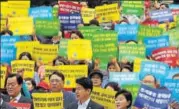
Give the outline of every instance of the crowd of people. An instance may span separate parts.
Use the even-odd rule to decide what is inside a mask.
[[[152,55],[146,54],[144,60],[155,62],[159,62],[167,65],[169,70],[163,70],[162,74],[167,74],[163,76],[162,80],[170,79],[174,81],[176,80],[176,84],[179,83],[179,41],[177,32],[175,36],[170,36],[174,34],[170,33],[170,31],[174,30],[179,31],[178,27],[179,17],[179,5],[175,4],[177,9],[178,13],[172,15],[175,20],[163,22],[159,22],[155,24],[156,20],[154,21],[151,17],[150,11],[170,9],[170,5],[176,3],[172,1],[166,2],[164,0],[159,2],[156,0],[155,1],[149,0],[145,0],[143,13],[140,17],[136,15],[127,15],[123,14],[122,1],[106,1],[104,2],[97,0],[93,3],[94,0],[89,0],[86,2],[79,2],[73,1],[73,3],[80,5],[82,7],[94,9],[99,6],[108,5],[118,3],[118,10],[120,14],[118,22],[113,20],[112,18],[110,22],[103,22],[99,21],[98,16],[94,16],[94,18],[89,20],[89,23],[80,23],[76,25],[76,29],[70,30],[66,30],[65,26],[61,21],[60,28],[57,35],[51,36],[45,36],[36,34],[36,30],[33,30],[32,34],[18,35],[13,33],[17,32],[10,29],[12,25],[8,23],[8,19],[14,16],[8,15],[4,18],[1,15],[1,18],[6,20],[6,24],[4,28],[0,31],[1,39],[8,36],[9,40],[13,37],[20,36],[21,39],[17,42],[38,42],[45,45],[58,45],[59,49],[63,39],[74,40],[86,40],[86,35],[79,29],[82,27],[98,27],[103,30],[97,30],[98,32],[113,31],[117,31],[116,42],[119,47],[117,51],[119,54],[111,58],[101,56],[106,54],[102,54],[99,58],[83,59],[80,60],[68,58],[68,55],[58,55],[61,53],[57,53],[55,58],[52,60],[47,60],[51,62],[50,66],[60,66],[87,65],[87,75],[78,78],[74,78],[76,83],[74,83],[76,87],[65,87],[67,78],[63,71],[51,71],[48,76],[45,69],[49,64],[39,62],[40,59],[34,59],[34,56],[29,49],[22,49],[25,50],[17,56],[9,62],[2,59],[6,57],[1,50],[1,68],[3,67],[7,68],[5,74],[4,86],[1,86],[0,98],[1,102],[1,109],[14,109],[18,107],[12,107],[11,103],[26,103],[30,104],[30,109],[35,109],[36,107],[33,100],[33,93],[63,93],[63,109],[108,109],[102,104],[97,102],[90,97],[95,87],[100,88],[107,90],[115,91],[114,100],[115,109],[164,109],[159,107],[153,108],[147,107],[138,107],[135,105],[136,101],[132,90],[123,87],[121,83],[116,81],[111,81],[114,79],[110,79],[110,74],[115,73],[123,74],[124,73],[136,73],[134,66],[137,64],[133,61],[129,61],[129,59],[118,59],[118,55],[120,55],[120,44],[137,45],[141,43],[140,41],[132,39],[121,41],[118,36],[121,31],[116,30],[116,25],[134,25],[132,24],[144,25],[150,27],[159,27],[160,23],[165,25],[160,27],[165,31],[162,35],[168,32],[169,36],[169,40],[174,37],[176,42],[169,42],[168,46],[162,46],[165,47],[175,47],[177,50],[177,57],[173,60],[164,61],[160,60],[160,61],[153,59]],[[170,86],[162,85],[161,81],[156,74],[151,73],[147,73],[143,78],[134,78],[139,81],[138,84],[146,85],[153,89],[160,90],[170,90],[171,94],[175,93],[179,94],[179,92],[176,91],[179,85],[174,88],[176,89],[170,89]],[[33,73],[33,77],[26,77],[24,73],[26,69],[22,67],[18,68],[16,72],[13,72],[12,61],[21,60],[32,61],[36,63],[32,66],[34,70]],[[46,6],[56,8],[60,10],[60,1],[45,1],[37,5],[36,6],[35,1],[32,0],[33,4],[32,3],[30,8]],[[179,97],[177,100],[178,95],[174,98],[173,94],[167,104],[168,105],[166,109],[179,109]],[[168,71],[177,69],[175,74],[170,78],[168,78]],[[109,60],[108,63],[102,63],[101,57]],[[4,47],[5,43],[1,41],[1,49]],[[60,14],[58,11],[56,17],[60,19]],[[105,69],[101,67],[101,64],[105,64],[106,68]],[[175,65],[171,65],[169,61],[175,62]],[[110,23],[110,27],[104,24],[106,23]],[[93,50],[93,43],[90,39],[92,48]],[[3,78],[3,74],[1,69],[1,78]],[[64,2],[71,3],[72,1],[62,1]],[[175,25],[169,24],[173,22],[175,23]],[[91,31],[87,34],[93,34]],[[159,67],[155,69],[159,72],[157,69],[161,69]],[[131,32],[128,29],[127,32]],[[139,70],[138,74],[141,73]],[[105,26],[102,26],[103,23]],[[13,46],[15,47],[15,43]],[[134,83],[130,83],[129,85]],[[148,24],[146,23],[151,22]]]

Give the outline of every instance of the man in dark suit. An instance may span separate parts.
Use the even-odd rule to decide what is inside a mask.
[[[6,87],[8,95],[8,96],[4,98],[4,101],[8,102],[17,103],[27,103],[31,104],[31,109],[33,109],[33,103],[31,99],[24,97],[21,93],[21,91],[23,80],[21,76],[17,74],[9,74],[7,78],[6,79],[5,84],[6,82]]]
[[[98,104],[90,99],[90,95],[93,88],[92,82],[89,78],[83,77],[76,80],[77,85],[76,83],[76,96],[78,100],[77,102],[74,102],[69,105],[67,109],[104,109],[104,107]]]
[[[49,74],[50,89],[51,92],[61,92],[63,93],[63,97],[64,109],[66,109],[69,104],[75,101],[76,101],[75,94],[74,94],[71,92],[66,91],[62,88],[64,88],[64,84],[65,78],[63,74],[59,72],[56,71],[54,72],[50,75]]]
[[[4,95],[0,93],[0,109],[17,109],[11,106],[3,100],[5,96]]]

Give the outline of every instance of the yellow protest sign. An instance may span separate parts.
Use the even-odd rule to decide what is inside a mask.
[[[9,7],[8,10],[8,15],[11,17],[28,17],[28,7],[27,9],[25,8],[19,8],[13,7]]]
[[[33,93],[32,95],[33,99],[34,109],[63,109],[63,93]]]
[[[58,71],[64,74],[65,78],[65,83],[64,87],[67,88],[75,88],[76,86],[76,82],[75,82],[77,78],[83,77],[87,77],[88,72],[88,68],[87,65],[61,65],[59,66],[45,66],[45,81],[48,82],[49,82],[48,78],[50,74],[54,72],[54,71]]]
[[[139,72],[140,70],[140,68],[142,60],[138,58],[134,59],[134,61],[133,72]]]
[[[11,61],[12,72],[15,73],[16,73],[20,70],[23,70],[24,71],[23,78],[29,78],[27,77],[33,78],[34,76],[35,68],[34,70],[35,66],[35,62],[34,61],[26,60],[13,60],[15,61]]]
[[[6,27],[6,21],[8,20],[1,18],[0,24],[1,28],[0,26],[0,31],[3,31]]]
[[[115,96],[116,92],[114,91],[110,91],[112,90],[105,89],[94,87],[92,92],[91,95],[91,99],[96,102],[104,106],[105,108],[106,109],[116,109],[115,106]]]
[[[4,88],[6,75],[7,71],[7,67],[5,66],[1,66],[0,73],[0,80],[1,84],[0,82],[0,88]]]
[[[20,0],[22,1],[18,0],[10,0],[6,3],[8,3],[8,7],[13,8],[26,8],[26,9],[30,8],[30,0]]]
[[[17,42],[15,45],[17,49],[16,54],[16,59],[19,59],[20,54],[24,52],[27,52],[31,54],[32,58],[34,58],[33,53],[34,46],[40,45],[39,44],[39,42],[37,41],[20,41],[22,42]]]
[[[31,35],[33,32],[34,25],[33,22],[33,18],[31,17],[11,17],[7,19],[9,20],[8,21],[9,29],[12,30],[13,34],[16,35]]]
[[[76,86],[76,79],[82,77],[87,77],[88,72],[88,68],[87,65],[61,65],[63,66],[59,66],[60,71],[64,74],[65,78],[65,83],[64,87],[67,88],[75,88]]]
[[[7,18],[9,11],[8,12],[9,7],[8,9],[8,3],[6,2],[0,2],[0,6],[2,6],[0,8],[1,12],[0,10],[1,18]]]
[[[115,21],[119,21],[120,19],[120,12],[119,14],[118,4],[116,3],[114,4],[112,4],[100,6],[96,6],[95,8],[96,16],[99,22],[101,23]]]
[[[53,66],[45,65],[45,82],[49,83],[49,75],[53,73],[55,71],[59,71],[59,67],[57,66]]]
[[[89,24],[90,21],[95,18],[95,9],[88,8],[84,7],[82,7],[81,12],[82,17],[83,21],[85,24]]]
[[[91,41],[89,40],[84,40],[78,39],[80,40],[70,40],[68,41],[68,45],[67,49],[68,59],[80,60],[84,60],[86,59],[91,60],[92,56],[92,48]]]
[[[33,51],[34,57],[38,64],[39,62],[45,64],[52,65],[53,58],[54,59],[57,57],[58,53],[58,45],[54,45],[44,44],[40,44],[37,46],[35,46]]]

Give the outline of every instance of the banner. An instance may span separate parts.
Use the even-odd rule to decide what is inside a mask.
[[[88,24],[89,24],[90,21],[95,18],[95,9],[90,8],[82,7],[81,11],[81,15],[83,20],[83,23]]]
[[[171,97],[171,95],[170,91],[162,89],[154,89],[150,87],[143,85],[142,84],[139,90],[138,95],[134,103],[134,106],[141,109],[141,108],[154,109],[168,109],[168,104]]]
[[[144,43],[146,47],[146,56],[151,56],[154,49],[155,50],[159,48],[166,47],[170,46],[169,45],[169,36],[159,36],[155,37],[148,37],[144,38]]]
[[[148,37],[161,36],[163,32],[162,28],[156,27],[146,26],[140,25],[139,27],[138,34],[137,38],[140,43],[140,41],[143,42],[144,37]]]
[[[31,35],[33,32],[34,25],[33,24],[33,18],[29,17],[10,17],[9,19],[8,17],[9,30],[11,30],[12,31],[14,35]]]
[[[26,8],[26,9],[30,8],[30,0],[22,1],[24,0],[18,1],[20,0],[8,0],[7,4],[8,2],[8,7],[17,8]]]
[[[58,54],[60,56],[62,56],[67,58],[67,51],[68,41],[70,40],[66,39],[61,39],[59,45],[58,49],[59,47]]]
[[[165,76],[168,75],[169,66],[166,64],[161,62],[151,61],[143,61],[141,62],[140,71],[140,75],[139,73],[140,80],[143,80],[145,76],[149,75],[153,75],[157,80],[158,81],[160,82],[163,78],[164,79]]]
[[[165,48],[160,48],[153,51],[152,54],[152,58],[157,61],[163,62],[169,64],[169,65],[174,67],[178,65],[179,56],[179,52],[177,48],[175,47],[163,47]]]
[[[11,61],[12,74],[13,73],[18,73],[19,70],[23,70],[23,78],[33,78],[34,77],[35,69],[35,61],[27,60],[13,60],[15,61]]]
[[[0,88],[2,88],[3,90],[5,83],[6,75],[7,71],[7,67],[5,66],[0,66],[1,67],[0,70]]]
[[[172,100],[170,101],[175,101],[179,102],[179,80],[170,79],[166,79],[161,82],[161,86],[163,86],[170,90],[172,93],[172,97],[171,98]]]
[[[115,31],[118,32],[118,42],[121,42],[131,40],[135,40],[136,42],[137,38],[137,34],[139,25],[137,24],[132,24],[134,25],[128,24],[119,24],[115,25]]]
[[[55,18],[53,19],[36,19],[35,22],[35,27],[36,35],[49,36],[47,37],[57,36],[59,32],[60,28],[60,26],[59,19]]]
[[[75,13],[73,14],[60,14],[59,16],[60,22],[62,26],[63,30],[76,30],[78,25],[78,24],[82,24],[82,19],[80,14]]]
[[[83,34],[84,38],[85,39],[92,40],[93,36],[92,34],[97,31],[103,30],[101,29],[103,28],[96,26],[82,26],[84,27],[79,27],[78,30]]]
[[[63,93],[59,93],[61,92],[57,93],[33,93],[32,95],[33,99],[34,109],[63,109],[63,101],[64,101],[63,97]]]
[[[140,83],[139,78],[139,73],[129,72],[131,73],[121,72],[110,72],[109,75],[109,81],[117,82],[119,85],[128,84],[132,84],[130,83],[135,84],[139,84]]]
[[[11,106],[16,108],[17,109],[31,109],[31,104],[27,103],[15,103],[9,102],[9,103]]]
[[[151,19],[156,20],[160,23],[173,22],[174,20],[174,18],[171,10],[169,9],[161,9],[163,10],[158,10],[150,11],[150,14],[149,12]]]
[[[59,66],[45,66],[45,78],[46,82],[49,82],[49,75],[55,71],[58,71],[63,73],[65,77],[65,83],[64,87],[67,88],[75,88],[76,86],[76,82],[75,82],[77,78],[83,77],[87,77],[88,73],[88,69],[87,65],[61,65]]]
[[[135,58],[145,59],[145,55],[146,49],[144,45],[142,44],[119,44],[119,58],[120,62],[122,60],[134,61]]]
[[[122,10],[123,8],[122,13],[125,14],[133,14],[139,16],[143,15],[144,13],[144,1],[123,1],[122,4]]]
[[[98,32],[94,32],[92,35],[92,40],[93,56],[94,61],[95,59],[99,59],[100,61],[99,66],[100,64],[100,68],[105,69],[108,67],[106,66],[109,61],[113,58],[117,58],[117,50],[118,52],[117,45],[117,33],[114,31],[100,31]]]
[[[61,1],[57,2],[59,3],[59,14],[66,13],[80,13],[81,11],[82,5],[80,4],[75,3],[67,1]]]
[[[96,6],[95,9],[97,20],[100,22],[98,23],[108,22],[115,21],[119,21],[120,19],[120,13],[118,8],[118,4],[116,2],[115,4],[111,4],[100,6]]]
[[[105,109],[116,109],[115,104],[115,96],[116,92],[114,91],[110,91],[112,90],[105,89],[94,87],[92,92],[91,95],[91,99],[101,105],[104,106]]]
[[[54,45],[44,44],[39,44],[38,46],[34,46],[33,53],[35,59],[37,63],[41,63],[45,64],[52,65],[53,58],[54,59],[57,57],[58,53],[58,45]]]
[[[179,68],[174,68],[172,69],[171,69],[167,72],[169,72],[167,78],[168,79],[174,79],[179,78]],[[178,76],[177,77],[177,75],[178,75]]]
[[[84,40],[81,39],[77,40],[70,40],[69,39],[67,48],[68,58],[69,60],[73,59],[74,60],[91,60],[92,58],[92,48],[91,41],[89,40]]]
[[[2,36],[0,37],[1,39],[1,56],[0,54],[1,58],[1,63],[8,63],[10,66],[10,62],[15,59],[16,59],[16,52],[15,43],[19,41],[20,39],[20,37],[16,36]]]
[[[40,6],[42,7],[38,7],[30,8],[29,11],[29,16],[33,17],[34,19],[37,18],[52,18],[52,7],[48,6]]]

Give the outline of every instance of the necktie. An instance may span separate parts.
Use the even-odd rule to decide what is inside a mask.
[[[13,98],[9,101],[12,103],[17,103],[17,102],[16,98]]]

